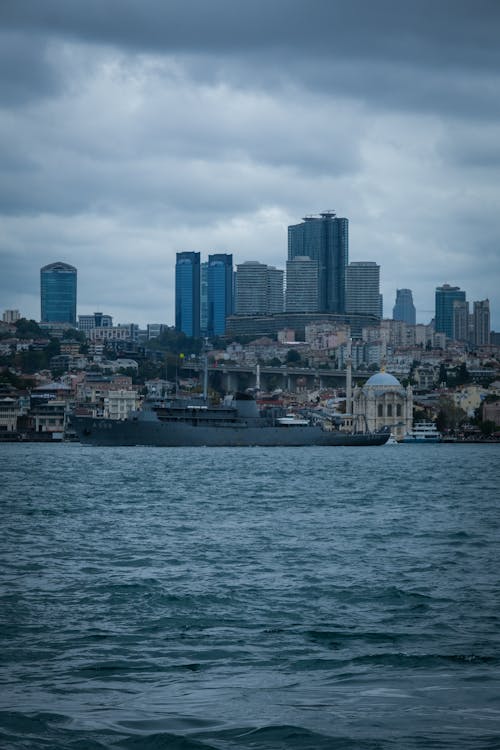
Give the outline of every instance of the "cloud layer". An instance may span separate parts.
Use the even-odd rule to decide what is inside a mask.
[[[63,259],[79,268],[79,313],[101,309],[122,322],[173,322],[173,280],[177,250],[232,251],[237,262],[254,259],[285,267],[287,227],[305,215],[331,208],[350,219],[350,259],[379,261],[386,316],[391,316],[396,287],[411,287],[423,323],[431,319],[436,286],[446,282],[462,286],[471,300],[490,298],[495,328],[500,329],[500,259],[498,193],[500,162],[500,54],[499,50],[500,6],[495,2],[343,2],[276,0],[272,3],[116,1],[46,0],[42,3],[4,0],[0,8],[0,308],[18,307],[28,317],[39,317],[39,268],[47,263]]]

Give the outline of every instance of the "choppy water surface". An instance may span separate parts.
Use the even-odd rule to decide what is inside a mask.
[[[240,449],[101,449],[72,445],[0,445],[1,652],[0,748],[251,749],[273,749],[500,748],[500,446],[403,446],[378,448]]]

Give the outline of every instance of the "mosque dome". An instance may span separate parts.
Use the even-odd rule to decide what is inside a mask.
[[[386,372],[378,372],[373,375],[366,381],[365,386],[390,386],[401,387],[401,384],[397,378],[390,374]]]

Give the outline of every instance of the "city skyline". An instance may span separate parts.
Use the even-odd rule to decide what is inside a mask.
[[[109,309],[117,321],[174,323],[174,273],[176,252],[232,253],[234,266],[252,259],[284,270],[287,258],[287,228],[306,216],[330,210],[349,218],[349,262],[372,260],[380,265],[385,317],[390,317],[397,289],[412,288],[418,322],[428,323],[433,316],[435,288],[446,283],[462,288],[470,301],[490,299],[492,329],[500,331],[500,219],[497,194],[500,174],[498,108],[500,57],[497,41],[500,8],[495,2],[377,2],[314,2],[307,5],[286,0],[241,6],[235,16],[230,2],[124,2],[116,15],[94,0],[81,7],[58,0],[18,3],[7,0],[0,6],[3,64],[1,121],[3,150],[0,213],[0,306],[39,319],[39,268],[51,262],[64,262],[78,268],[79,314]],[[331,35],[339,25],[343,34]]]

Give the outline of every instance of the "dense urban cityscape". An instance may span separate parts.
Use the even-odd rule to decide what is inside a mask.
[[[199,392],[203,378],[201,351],[207,356],[212,397],[250,388],[261,402],[286,404],[300,409],[313,404],[324,416],[340,418],[346,430],[362,415],[371,429],[389,428],[398,441],[411,430],[414,418],[434,420],[451,435],[491,437],[500,426],[500,333],[490,331],[489,299],[469,302],[463,289],[446,283],[435,288],[435,314],[429,324],[417,323],[411,288],[396,289],[392,318],[383,318],[379,265],[374,260],[349,262],[349,221],[329,210],[288,227],[288,255],[285,271],[252,259],[233,267],[233,254],[215,252],[202,262],[200,252],[178,252],[175,269],[175,326],[151,321],[144,330],[134,323],[114,323],[112,313],[77,314],[77,268],[61,261],[49,263],[40,270],[40,322],[26,321],[19,310],[5,310],[0,328],[1,399],[0,430],[3,438],[61,439],[66,434],[69,412],[86,413],[123,419],[140,406],[142,398],[156,394]],[[381,369],[386,376],[381,400],[372,396],[369,377]],[[353,373],[354,391],[347,382]]]

